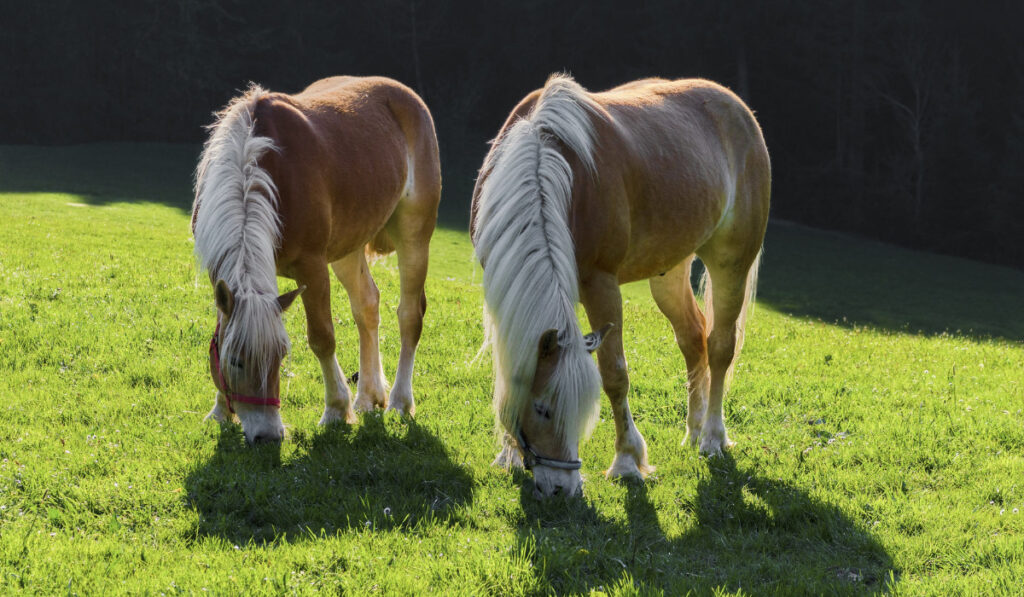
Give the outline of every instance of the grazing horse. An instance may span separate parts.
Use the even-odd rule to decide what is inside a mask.
[[[360,354],[355,409],[363,411],[386,406],[408,416],[413,414],[412,371],[426,305],[424,286],[428,262],[428,244],[435,226],[441,183],[438,147],[431,115],[422,100],[410,89],[385,77],[334,77],[317,81],[295,96],[269,92],[255,86],[229,103],[218,115],[197,167],[192,224],[196,255],[214,287],[218,323],[210,348],[210,370],[218,392],[209,418],[223,422],[237,414],[249,442],[280,440],[284,433],[279,410],[279,364],[290,347],[281,314],[300,293],[305,307],[309,346],[320,362],[325,386],[325,407],[320,423],[356,420],[351,394],[335,353],[328,265],[345,287],[359,335]],[[401,349],[394,385],[389,395],[378,352],[379,292],[368,268],[367,257],[397,251],[401,293],[398,309]],[[295,279],[300,288],[278,297],[277,275]]]
[[[537,496],[580,491],[578,443],[592,429],[598,414],[600,384],[610,398],[616,426],[616,455],[606,475],[644,477],[650,470],[645,441],[635,426],[627,400],[628,374],[622,343],[621,284],[647,278],[655,301],[672,326],[688,370],[688,443],[706,454],[718,454],[731,444],[724,427],[722,403],[729,374],[743,339],[745,317],[754,295],[758,263],[769,211],[770,162],[760,128],[747,106],[729,90],[706,80],[643,79],[600,93],[589,93],[567,76],[552,76],[545,85],[522,100],[507,119],[484,162],[473,195],[471,235],[484,272],[485,326],[495,365],[494,405],[503,446],[494,464],[533,467]],[[696,254],[705,265],[705,313],[699,309],[690,282],[691,263]],[[583,336],[574,311],[578,300],[584,307],[594,333]],[[598,368],[587,353],[597,349]]]

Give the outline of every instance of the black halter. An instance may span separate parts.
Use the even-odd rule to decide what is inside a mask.
[[[567,470],[579,470],[582,466],[582,462],[580,459],[570,460],[561,460],[548,458],[538,455],[526,440],[521,427],[517,425],[515,437],[522,455],[524,469],[531,470],[538,465],[553,468]]]

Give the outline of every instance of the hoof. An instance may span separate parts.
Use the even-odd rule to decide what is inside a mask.
[[[705,435],[700,444],[700,454],[709,457],[714,457],[721,456],[724,450],[732,448],[736,444],[724,436],[717,438],[710,435]]]
[[[613,480],[617,479],[643,481],[650,473],[654,471],[654,467],[647,464],[645,458],[643,462],[638,463],[633,455],[617,453],[612,464],[605,473],[606,479]]]
[[[204,421],[214,421],[221,424],[233,422],[235,420],[235,416],[222,405],[218,402],[204,418]]]
[[[384,391],[357,390],[354,408],[359,413],[371,412],[379,408],[382,409],[385,407],[385,395]]]
[[[404,417],[412,417],[415,413],[415,403],[411,394],[403,396],[400,396],[393,392],[390,396],[386,410],[389,411],[395,411]]]
[[[343,422],[349,424],[355,424],[358,419],[354,411],[350,408],[344,410],[333,407],[326,407],[319,423],[320,426],[325,426],[337,422]]]
[[[506,445],[497,455],[491,465],[499,467],[509,470],[513,468],[523,468],[523,464],[522,457],[518,449],[511,446]]]

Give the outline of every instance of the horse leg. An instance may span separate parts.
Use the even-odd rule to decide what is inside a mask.
[[[357,412],[370,412],[376,407],[384,408],[387,385],[380,360],[379,345],[379,291],[370,273],[364,254],[360,249],[331,264],[333,271],[347,291],[353,316],[359,335],[359,372],[356,397],[354,407]]]
[[[211,411],[205,416],[204,421],[211,420],[221,423],[225,423],[237,421],[237,417],[229,411],[225,395],[219,390],[216,391],[214,406]]]
[[[398,259],[400,283],[400,298],[397,312],[401,342],[399,361],[387,408],[396,410],[399,414],[411,416],[416,413],[412,387],[412,381],[415,355],[422,331],[422,323],[427,306],[427,302],[424,290],[429,258],[429,244],[436,220],[437,197],[426,194],[419,196],[415,194],[407,199],[403,199],[389,225],[388,233],[394,241]]]
[[[630,477],[642,478],[655,469],[647,463],[647,450],[644,438],[635,426],[627,399],[629,384],[627,366],[622,343],[622,303],[617,279],[613,275],[601,273],[592,275],[580,286],[582,301],[587,313],[592,329],[598,329],[607,323],[612,323],[615,327],[605,338],[596,352],[604,390],[610,399],[616,427],[616,455],[606,474],[607,478]]]
[[[723,415],[723,400],[729,376],[743,330],[742,314],[746,305],[748,267],[716,267],[710,263],[705,262],[710,280],[705,300],[710,304],[709,320],[711,325],[707,340],[708,361],[710,370],[710,383],[707,413],[701,430],[700,453],[708,455],[716,455],[735,444],[727,437]]]
[[[343,373],[337,361],[335,351],[336,345],[330,303],[330,280],[326,263],[322,261],[301,264],[297,269],[296,281],[307,287],[302,296],[306,314],[309,346],[319,361],[322,370],[325,389],[325,409],[319,424],[323,425],[340,420],[350,423],[357,421],[351,405],[351,396]]]
[[[707,407],[710,379],[708,360],[705,319],[696,302],[690,280],[690,274],[693,258],[692,256],[664,274],[650,279],[649,283],[654,300],[673,328],[676,342],[685,359],[688,377],[687,444],[695,446],[699,438]]]

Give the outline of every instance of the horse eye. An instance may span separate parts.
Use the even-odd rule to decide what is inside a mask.
[[[550,411],[547,407],[542,404],[538,403],[534,403],[534,408],[536,413],[546,419],[550,419],[551,417]]]
[[[240,370],[244,369],[243,363],[238,357],[233,357],[229,360],[229,364],[233,367]]]

